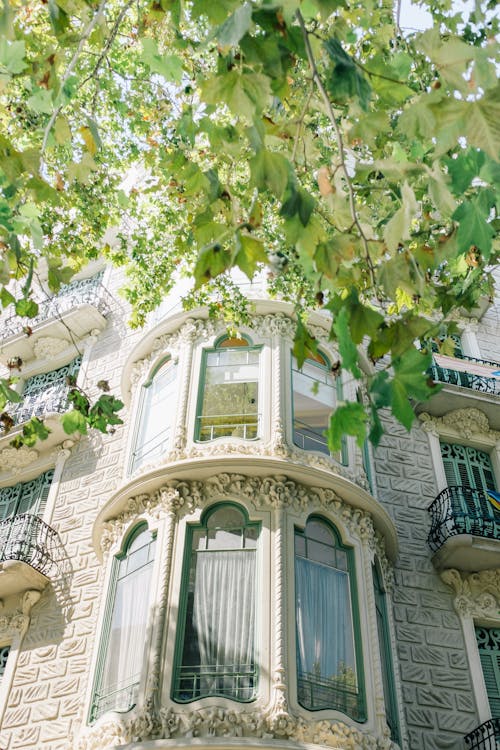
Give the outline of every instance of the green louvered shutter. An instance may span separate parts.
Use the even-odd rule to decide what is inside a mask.
[[[473,515],[477,514],[483,517],[493,517],[493,509],[485,496],[486,490],[496,488],[490,457],[488,453],[472,447],[458,444],[441,443],[441,453],[448,486],[458,486],[464,489],[461,498],[462,511]],[[466,491],[466,490],[478,490],[472,493]]]
[[[5,487],[0,489],[0,520],[27,513],[34,515],[42,516],[45,508],[52,480],[54,474],[54,470],[49,470],[35,479],[27,482],[19,483],[10,487]]]
[[[475,629],[481,664],[490,706],[492,718],[500,717],[500,628],[494,628],[476,627]]]

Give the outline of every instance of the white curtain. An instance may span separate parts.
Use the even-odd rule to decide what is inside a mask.
[[[337,683],[342,686],[342,676],[348,668],[355,672],[353,633],[349,589],[349,578],[347,573],[301,557],[296,557],[296,612],[297,634],[297,657],[299,677],[308,675],[325,680],[337,678]]]
[[[238,674],[253,672],[254,658],[255,586],[255,552],[251,550],[198,552],[194,593],[193,628],[197,640],[200,657],[200,686],[202,694],[221,694],[238,698],[246,698],[253,685],[247,678],[238,678]]]
[[[135,701],[137,688],[143,665],[149,601],[152,562],[149,563],[119,580],[117,585],[106,657],[99,694],[104,700],[103,710],[128,710]]]

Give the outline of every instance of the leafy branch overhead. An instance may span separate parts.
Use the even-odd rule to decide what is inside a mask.
[[[338,0],[237,1],[177,0],[26,1],[2,5],[0,53],[0,303],[30,317],[38,313],[31,289],[40,257],[45,259],[53,291],[99,253],[125,268],[133,324],[140,325],[181,275],[194,279],[188,304],[209,303],[237,326],[248,314],[227,273],[236,267],[250,278],[267,263],[269,292],[295,303],[298,323],[294,350],[299,362],[317,347],[306,326],[307,309],[319,305],[332,314],[331,338],[337,341],[343,367],[364,384],[365,404],[341,406],[332,417],[329,439],[333,450],[344,433],[380,440],[379,409],[388,408],[408,429],[414,419],[410,399],[426,400],[434,389],[428,378],[430,341],[440,341],[455,310],[472,310],[492,290],[491,271],[498,259],[500,116],[497,33],[499,22],[494,2],[478,3],[468,16],[454,12],[447,0],[420,3],[432,13],[433,27],[421,33],[406,29],[390,3]],[[114,424],[117,402],[103,394],[95,408],[74,393],[72,410],[63,420],[68,431]],[[4,379],[0,399],[14,399]],[[102,238],[117,237],[108,246]]]

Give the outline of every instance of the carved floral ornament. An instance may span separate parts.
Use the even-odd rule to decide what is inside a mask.
[[[441,417],[434,417],[427,413],[423,413],[419,415],[424,430],[429,433],[439,437],[441,435],[450,431],[455,431],[459,436],[468,440],[484,438],[489,442],[495,443],[500,441],[500,432],[491,429],[487,416],[480,410],[472,408],[454,410]]]
[[[13,474],[19,474],[23,469],[36,461],[39,457],[38,451],[23,445],[21,448],[8,447],[0,451],[0,465],[3,471],[11,470]]]
[[[203,507],[211,501],[227,499],[244,500],[257,510],[279,509],[288,508],[300,511],[309,511],[315,508],[327,510],[334,513],[354,535],[376,548],[375,533],[371,515],[367,512],[346,504],[333,490],[325,488],[307,487],[280,475],[268,477],[252,477],[236,474],[222,473],[202,481],[172,481],[152,494],[144,494],[129,498],[125,508],[119,515],[102,523],[101,548],[105,553],[121,539],[125,530],[134,519],[144,516],[157,519],[169,513],[180,517]]]
[[[441,575],[442,580],[454,590],[455,596],[454,605],[458,615],[474,618],[487,618],[500,621],[500,569],[486,570],[477,573],[463,574],[454,569],[444,571]]]
[[[289,739],[297,742],[310,743],[341,750],[394,750],[398,747],[387,737],[380,738],[360,731],[339,721],[307,721],[300,717],[293,717],[288,712],[262,711],[244,712],[237,710],[214,707],[177,715],[171,708],[156,711],[152,706],[128,719],[111,718],[93,727],[80,737],[76,745],[76,750],[101,750],[106,747],[153,739],[220,737],[232,738],[247,737],[266,739]]]

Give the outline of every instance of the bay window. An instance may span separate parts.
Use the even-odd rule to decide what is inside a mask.
[[[256,560],[259,525],[248,521],[245,511],[235,504],[219,505],[209,511],[199,526],[189,527],[184,568],[184,586],[177,646],[177,661],[174,674],[173,699],[177,702],[188,702],[202,697],[219,696],[242,702],[254,699],[257,686],[257,673],[255,641],[256,599]]]
[[[353,550],[343,545],[334,527],[320,517],[310,517],[304,530],[296,529],[295,540],[296,639],[298,702],[307,710],[336,709],[359,721],[365,721],[364,693],[360,649],[359,617],[352,604],[356,602],[356,593],[353,566]]]

